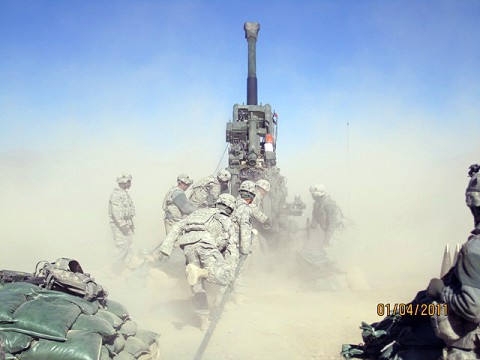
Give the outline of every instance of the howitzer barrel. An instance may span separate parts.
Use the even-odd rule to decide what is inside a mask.
[[[256,43],[260,27],[259,23],[253,22],[246,22],[244,25],[245,34],[248,44],[248,66],[247,89],[247,105],[258,105],[257,92],[256,62]]]

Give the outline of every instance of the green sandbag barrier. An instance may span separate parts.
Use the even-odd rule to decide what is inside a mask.
[[[123,320],[114,314],[105,310],[101,309],[99,309],[96,314],[97,315],[94,315],[102,318],[108,321],[115,329],[119,329],[123,323]]]
[[[60,341],[64,341],[67,332],[80,314],[80,310],[77,306],[70,303],[58,304],[52,304],[40,299],[24,302],[15,312],[13,316],[14,324],[0,324],[0,331],[17,331],[35,337]]]
[[[125,338],[120,334],[116,334],[118,335],[106,342],[104,340],[104,346],[112,353],[118,354],[120,352],[124,349],[125,345]]]
[[[82,313],[87,315],[91,315],[95,314],[98,310],[99,306],[97,302],[90,302],[80,297],[72,295],[67,293],[51,290],[44,290],[37,293],[36,297],[52,303],[64,301],[67,301],[76,305],[80,308]]]
[[[132,336],[136,334],[137,330],[137,324],[133,320],[129,319],[125,321],[125,322],[118,330],[118,332],[126,337]]]
[[[141,340],[146,344],[149,346],[156,342],[159,338],[161,336],[157,333],[150,331],[146,330],[138,329],[136,333],[135,337]]]
[[[105,310],[114,314],[123,320],[126,320],[129,316],[128,310],[127,310],[125,306],[118,302],[108,299],[107,298],[106,304],[106,308]]]
[[[134,358],[136,358],[143,354],[148,353],[149,351],[149,346],[146,344],[141,340],[135,337],[131,336],[126,339],[125,347],[123,351],[123,352],[127,352],[134,356]]]
[[[101,336],[97,334],[80,331],[69,331],[65,342],[52,341],[41,339],[28,350],[17,355],[20,360],[99,360],[101,354],[102,342]]]
[[[42,290],[39,286],[33,284],[20,282],[15,282],[17,283],[10,283],[4,284],[1,290],[2,291],[11,291],[24,294],[25,295],[29,295],[37,291]]]
[[[0,289],[0,322],[11,322],[13,318],[13,314],[18,307],[28,300],[24,294],[12,291],[4,290]]]
[[[5,350],[10,353],[13,354],[23,351],[29,348],[32,341],[33,341],[33,337],[21,333],[13,332],[0,332],[0,336],[3,340]]]
[[[76,321],[72,326],[71,330],[83,330],[101,335],[103,339],[108,339],[115,335],[116,333],[115,329],[111,326],[109,322],[97,316],[80,314]]]
[[[100,360],[110,360],[111,358],[109,350],[104,346],[102,346],[101,351]]]
[[[112,358],[114,360],[135,360],[135,357],[132,355],[124,351],[123,351],[119,353]]]

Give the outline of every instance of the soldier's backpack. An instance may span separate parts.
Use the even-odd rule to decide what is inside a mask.
[[[67,258],[59,258],[55,263],[45,263],[43,267],[40,270],[37,276],[44,278],[44,287],[47,289],[56,290],[66,292],[74,295],[81,296],[86,300],[90,301],[95,300],[102,302],[106,301],[108,293],[102,286],[96,283],[94,278],[90,276],[90,274],[84,272],[78,261]]]
[[[207,231],[207,224],[216,214],[218,210],[211,208],[204,208],[198,210],[191,214],[188,218],[188,222],[185,224],[184,229],[186,233],[193,231]]]

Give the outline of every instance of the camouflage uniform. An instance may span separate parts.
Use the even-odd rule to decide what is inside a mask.
[[[470,209],[474,218],[475,232],[480,233],[480,172],[476,172],[478,173],[473,174],[466,190],[466,204]]]
[[[325,236],[325,244],[328,245],[335,233],[341,226],[341,213],[335,201],[331,199],[329,195],[323,195],[323,196],[316,198],[313,205],[311,227],[312,229],[317,227],[318,224],[324,232]]]
[[[116,248],[115,257],[120,260],[125,264],[129,264],[133,256],[132,240],[134,231],[133,217],[135,216],[135,206],[126,189],[116,187],[111,194],[109,201],[109,209],[110,225],[112,230],[114,243]],[[121,228],[126,229],[124,232]]]
[[[252,211],[252,214],[255,219],[262,224],[263,224],[268,220],[268,216],[263,212],[263,196],[257,191],[255,197],[250,205],[249,205]]]
[[[215,177],[211,175],[201,179],[196,182],[192,185],[192,191],[189,198],[190,203],[199,208],[202,207],[213,207],[217,198],[221,193],[221,186],[219,182]]]
[[[227,262],[222,254],[226,252],[231,253],[236,247],[236,239],[235,228],[231,218],[220,212],[218,208],[204,208],[196,211],[173,226],[171,230],[163,242],[160,247],[160,251],[169,256],[174,248],[176,242],[184,252],[187,264],[194,264],[209,271],[205,281],[221,285],[228,285],[233,278],[235,269],[232,265],[232,261]],[[208,305],[206,302],[206,293],[203,282],[204,281],[200,280],[191,287],[196,311],[200,313],[208,313]],[[197,298],[204,299],[200,302]]]
[[[183,190],[177,186],[173,186],[167,193],[164,199],[163,204],[163,210],[165,211],[164,218],[165,229],[167,236],[171,230],[173,225],[195,211],[197,208],[190,203],[187,198],[184,190]]]

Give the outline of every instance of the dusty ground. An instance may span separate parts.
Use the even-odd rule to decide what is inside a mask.
[[[378,303],[406,302],[412,299],[418,289],[423,287],[426,280],[422,277],[415,279],[408,275],[385,279],[380,272],[371,277],[366,270],[355,267],[347,269],[349,274],[318,283],[313,287],[299,274],[294,255],[296,249],[294,245],[274,256],[266,256],[260,250],[253,255],[243,274],[247,303],[237,303],[235,294],[231,295],[203,358],[214,359],[342,359],[339,354],[342,343],[361,343],[359,326],[362,321],[373,322],[378,321],[376,307]],[[160,332],[163,359],[193,359],[205,333],[198,328],[190,298],[190,291],[182,272],[181,260],[175,268],[181,276],[171,276],[159,271],[152,271],[145,281],[140,272],[124,274],[125,282],[119,278],[106,278],[112,298],[120,300],[130,309],[132,316],[141,327]]]

